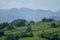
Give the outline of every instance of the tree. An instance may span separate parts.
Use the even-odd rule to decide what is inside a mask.
[[[5,23],[0,23],[0,29],[2,29],[8,26],[10,24],[7,22],[3,22]]]
[[[34,25],[36,23],[34,21],[30,21],[30,24]]]
[[[46,18],[44,18],[43,17],[42,22],[46,22]]]
[[[3,28],[2,26],[4,25],[0,24],[0,29],[4,29]]]
[[[19,36],[13,35],[14,34],[11,34],[7,35],[7,36],[5,40],[19,40]]]
[[[60,36],[56,33],[52,34],[49,38],[49,40],[60,40],[60,38],[57,37]]]
[[[7,28],[7,30],[10,30],[14,29],[13,25],[8,25]]]
[[[28,36],[29,37],[33,37],[33,35],[32,30]]]
[[[49,18],[48,21],[49,22],[55,21],[55,19]]]
[[[4,36],[4,31],[0,31],[0,36]]]
[[[17,19],[15,20],[11,23],[11,24],[15,26],[22,27],[20,26],[25,26],[26,20],[22,19]]]
[[[31,26],[31,24],[28,24],[27,27],[26,31],[28,32],[32,31]]]
[[[6,22],[1,25],[3,25],[3,29],[4,28],[10,24],[7,22]]]
[[[51,26],[52,27],[54,28],[57,27],[55,23],[52,23]]]
[[[44,38],[49,39],[50,33],[42,33],[37,36],[40,38]]]
[[[44,18],[43,17],[42,22],[50,22],[55,21],[55,19],[49,18]]]
[[[27,32],[22,32],[20,35],[21,38],[29,37],[28,36],[26,33]]]

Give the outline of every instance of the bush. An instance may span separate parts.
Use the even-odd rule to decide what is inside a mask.
[[[49,18],[44,18],[43,17],[42,22],[50,22],[55,21],[55,19]]]
[[[0,29],[3,29],[9,25],[9,23],[5,22],[4,23],[0,23]]]
[[[32,31],[28,36],[29,37],[33,37]]]
[[[0,31],[0,36],[4,36],[4,32],[2,31]]]
[[[52,34],[49,38],[49,40],[60,40],[60,38],[57,37],[60,36],[56,33]]]
[[[15,28],[11,25],[9,25],[8,27],[7,25],[7,30],[13,30]]]
[[[57,27],[55,23],[52,23],[51,26],[52,27],[54,28]]]
[[[23,26],[25,26],[26,20],[22,19],[17,19],[12,22],[11,23],[12,25],[20,27]]]
[[[29,36],[25,33],[27,32],[24,32],[19,35],[21,36],[19,37],[24,38]]]
[[[32,31],[30,23],[29,25],[28,23],[26,31],[29,32],[31,32]]]
[[[49,39],[50,33],[41,33],[43,34],[39,34],[38,37],[40,38],[44,38]]]
[[[26,31],[29,32],[31,31],[31,28],[29,26]]]
[[[1,23],[0,25],[0,29],[3,29],[3,25]]]
[[[19,36],[16,36],[12,34],[8,34],[10,35],[7,35],[6,40],[19,40]]]
[[[49,40],[60,40],[60,38],[57,37],[60,36],[56,33],[41,33],[43,34],[39,34],[38,37],[41,38],[45,38]]]
[[[33,35],[31,31],[30,34],[27,34],[27,32],[24,32],[20,34],[20,37],[23,38],[29,37],[33,37]]]
[[[30,24],[33,25],[36,23],[34,21],[30,21]]]

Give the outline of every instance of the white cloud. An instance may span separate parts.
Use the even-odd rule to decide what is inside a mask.
[[[25,7],[32,8],[33,6],[33,4],[31,3],[25,3],[13,1],[11,2],[3,2],[0,4],[6,8],[20,8]]]
[[[33,0],[35,1],[31,0],[27,1],[28,0],[23,1],[25,0],[0,0],[0,8],[20,8],[24,7],[29,8],[33,8],[37,9],[35,8],[44,9],[55,10],[59,10],[60,8],[60,2],[57,0],[58,1],[54,0],[56,1],[52,0]]]

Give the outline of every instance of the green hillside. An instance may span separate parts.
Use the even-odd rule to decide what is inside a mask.
[[[44,33],[42,32],[49,33],[55,33],[55,32],[59,34],[60,36],[60,26],[59,26],[55,28],[51,28],[50,25],[52,23],[56,23],[56,25],[60,24],[60,21],[57,21],[53,22],[37,22],[33,25],[31,25],[32,29],[32,32],[34,36],[32,37],[20,38],[18,39],[21,40],[48,40],[44,38],[40,38],[39,39],[38,34]],[[11,30],[7,30],[5,29],[7,28],[3,29],[5,33],[5,35],[11,34],[18,35],[18,36],[22,33],[20,32],[25,32],[27,28],[27,26],[22,26],[24,27],[16,27],[15,29]],[[2,36],[1,38],[0,36],[0,40],[5,40],[6,36]]]

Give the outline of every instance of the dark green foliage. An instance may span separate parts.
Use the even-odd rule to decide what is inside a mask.
[[[0,36],[4,36],[4,31],[0,31]]]
[[[19,37],[24,38],[29,36],[25,33],[27,32],[24,32],[19,35],[21,36]]]
[[[2,24],[4,28],[5,27],[9,25],[10,24],[7,22]]]
[[[59,23],[57,26],[58,28],[60,25]]]
[[[48,19],[44,18],[43,17],[42,22],[50,22],[55,21],[55,19],[49,18]]]
[[[31,26],[31,24],[28,24],[27,27],[26,31],[28,32],[32,31]]]
[[[29,32],[31,31],[31,27],[28,27],[26,31]]]
[[[29,37],[33,37],[32,30],[28,36]]]
[[[51,22],[56,20],[52,18],[49,18],[48,17],[47,22]]]
[[[44,34],[38,34],[39,39],[40,38],[44,38]]]
[[[43,34],[39,34],[38,37],[40,38],[44,38],[49,39],[50,33],[41,33]]]
[[[43,17],[42,22],[46,22],[46,18],[44,18]]]
[[[6,40],[15,40],[14,35],[12,34],[9,35],[8,34]]]
[[[0,25],[0,29],[3,29],[3,25],[1,23]]]
[[[7,25],[7,30],[13,30],[15,28],[11,25],[9,25],[8,27]]]
[[[24,20],[19,19],[15,19],[17,20],[14,20],[11,24],[15,26],[22,27],[20,26],[25,26],[26,20],[22,19]]]
[[[15,38],[16,40],[20,40],[18,39],[21,37],[17,36]]]
[[[34,21],[30,21],[30,24],[33,25],[36,23]]]
[[[8,26],[10,24],[7,22],[3,22],[5,23],[0,23],[0,29],[2,29]]]
[[[53,28],[57,27],[55,23],[52,23],[51,26]]]
[[[57,37],[60,36],[56,33],[52,34],[49,38],[49,40],[60,40],[60,38]]]
[[[20,37],[23,38],[29,37],[33,37],[33,34],[32,33],[28,34],[26,33],[28,32],[24,32],[20,34]]]
[[[19,40],[19,36],[16,36],[12,34],[11,34],[7,35],[7,36],[5,40]]]
[[[60,38],[57,37],[60,36],[56,33],[41,33],[43,34],[39,34],[38,37],[41,38],[45,38],[49,40],[60,40]]]

